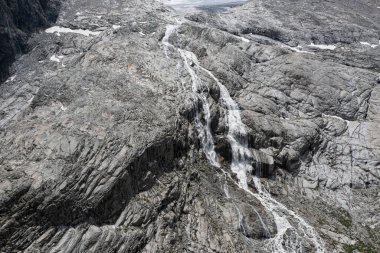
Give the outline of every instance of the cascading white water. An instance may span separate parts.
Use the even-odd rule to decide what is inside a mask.
[[[204,117],[204,123],[201,119],[199,110],[196,107],[195,112],[196,112],[195,121],[196,128],[198,131],[198,136],[201,141],[203,149],[207,158],[213,166],[220,167],[214,147],[214,143],[213,138],[211,131],[211,120],[210,107],[207,98],[201,90],[202,84],[201,80],[190,66],[188,59],[185,55],[183,50],[179,50],[185,66],[192,79],[192,90],[196,97],[201,103]]]
[[[190,60],[193,64],[206,73],[216,81],[219,87],[222,105],[227,109],[228,115],[228,133],[227,137],[231,146],[232,152],[232,158],[231,169],[238,177],[240,186],[244,189],[248,189],[247,180],[247,175],[251,174],[252,169],[251,164],[251,157],[250,151],[248,148],[248,142],[246,136],[246,132],[244,126],[241,122],[240,112],[237,104],[230,96],[228,91],[225,86],[221,84],[218,80],[211,72],[204,68],[200,65],[197,58],[194,53],[185,50],[179,49],[182,56],[186,61]]]
[[[303,235],[313,242],[315,249],[317,253],[324,253],[325,251],[321,240],[315,231],[314,228],[307,224],[302,217],[299,216],[285,206],[274,199],[272,197],[265,189],[263,189],[259,178],[253,177],[256,188],[257,188],[258,194],[249,191],[253,196],[257,198],[266,209],[271,212],[274,218],[277,228],[277,234],[274,238],[270,239],[267,245],[271,248],[272,252],[285,253],[292,252],[296,253],[300,252],[304,252],[302,245],[302,237],[298,235],[297,229],[301,230]],[[296,228],[291,225],[286,217],[287,216],[292,217],[299,222],[297,228]],[[287,239],[285,234],[290,232],[294,236],[292,239],[289,235]]]
[[[248,142],[244,124],[241,120],[239,108],[235,101],[231,97],[227,89],[210,71],[201,67],[197,61],[194,61],[197,65],[211,77],[219,86],[222,103],[228,111],[228,116],[227,121],[229,129],[228,134],[228,139],[230,143],[232,151],[232,157],[231,170],[236,173],[239,180],[239,185],[245,190],[259,200],[264,207],[273,214],[278,231],[276,236],[268,243],[272,248],[272,252],[279,252],[283,253],[288,252],[302,252],[302,241],[295,228],[290,224],[286,217],[287,214],[298,220],[299,224],[298,228],[302,231],[304,235],[310,237],[307,239],[311,240],[316,248],[316,253],[324,252],[324,248],[320,242],[321,240],[313,228],[309,225],[299,216],[279,202],[272,198],[270,194],[262,188],[261,183],[259,178],[253,177],[255,185],[259,194],[255,194],[248,189],[247,180],[252,170],[252,154],[248,146]],[[285,232],[292,231],[295,239],[290,238],[285,241],[285,249],[283,245],[285,237]],[[196,57],[193,53],[191,57]]]
[[[164,45],[164,51],[167,58],[169,58],[168,51],[168,49],[172,47],[174,48],[172,44],[169,41],[170,36],[178,29],[180,25],[167,25],[166,28],[165,34],[162,40],[162,44]]]
[[[169,37],[179,26],[168,26],[163,42],[165,49],[165,53],[168,57],[167,48],[172,47],[178,50],[183,60],[184,64],[192,79],[192,89],[202,103],[206,124],[202,124],[198,114],[196,116],[196,124],[203,147],[205,153],[211,164],[220,167],[216,158],[217,156],[214,150],[214,145],[210,125],[210,113],[207,99],[203,93],[200,93],[201,81],[192,67],[194,67],[208,74],[217,84],[220,90],[220,97],[221,103],[227,111],[228,132],[227,137],[231,147],[232,155],[231,170],[236,174],[239,181],[238,185],[247,192],[259,200],[262,205],[273,215],[277,228],[277,232],[276,236],[268,240],[267,248],[273,252],[283,253],[294,252],[303,252],[302,239],[306,236],[314,245],[317,253],[325,253],[322,241],[313,228],[305,222],[303,218],[299,216],[284,205],[275,200],[262,186],[259,178],[253,175],[253,180],[258,193],[254,193],[249,190],[247,180],[252,171],[252,154],[248,146],[248,140],[245,126],[241,120],[239,105],[232,99],[226,87],[214,76],[212,72],[202,67],[194,53],[175,47],[169,43]],[[291,217],[297,221],[297,227],[293,227],[286,217]],[[227,186],[225,184],[224,189],[227,197],[229,197]],[[241,224],[241,214],[238,208],[239,221]],[[302,232],[303,237],[300,237],[298,231]],[[224,174],[230,174],[228,173],[223,170]],[[259,215],[262,225],[263,223]],[[292,236],[286,235],[290,233]]]
[[[198,135],[199,140],[201,141],[202,147],[207,158],[214,167],[220,167],[214,147],[214,143],[212,134],[211,129],[211,119],[210,106],[206,96],[202,90],[203,87],[201,79],[197,76],[193,69],[191,68],[189,60],[186,56],[184,50],[177,49],[180,53],[183,60],[184,65],[190,76],[192,81],[192,93],[194,96],[195,118],[195,124]],[[170,36],[175,32],[179,25],[168,25],[166,31],[165,35],[162,40],[163,46],[164,44],[165,55],[169,58],[168,48],[174,47],[169,41]],[[202,108],[201,112],[199,109],[199,104]]]
[[[269,241],[273,252],[302,252],[302,241],[295,228],[287,220],[286,215],[293,216],[299,223],[299,228],[314,244],[316,248],[316,252],[324,252],[320,239],[312,227],[306,223],[303,219],[274,199],[262,187],[259,178],[253,177],[255,185],[259,194],[255,194],[248,189],[247,179],[252,170],[251,161],[252,163],[252,154],[248,146],[247,136],[244,125],[241,120],[239,108],[235,101],[231,97],[227,89],[210,71],[202,67],[193,53],[190,52],[186,53],[196,66],[208,74],[218,85],[220,89],[221,101],[228,111],[227,121],[229,129],[227,136],[231,146],[232,156],[231,170],[236,173],[239,181],[239,186],[258,199],[265,208],[273,214],[278,231],[276,236]],[[284,234],[289,231],[293,232],[294,239],[290,237],[287,241]],[[283,246],[284,242],[286,247]]]

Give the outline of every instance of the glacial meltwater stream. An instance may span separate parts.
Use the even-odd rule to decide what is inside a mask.
[[[176,32],[180,25],[168,25],[165,35],[162,42],[166,56],[169,58],[169,49],[173,49],[174,52],[178,52],[182,59],[184,67],[190,75],[192,83],[192,91],[195,101],[196,114],[195,121],[198,136],[201,141],[204,152],[207,158],[213,166],[220,167],[214,147],[214,142],[210,125],[210,107],[206,96],[201,89],[203,84],[197,73],[202,73],[207,75],[218,85],[220,92],[220,105],[226,110],[228,130],[227,137],[231,147],[232,156],[231,171],[237,175],[238,182],[233,181],[237,185],[258,200],[274,218],[277,228],[277,234],[267,241],[265,249],[269,252],[277,252],[281,253],[294,252],[304,252],[303,241],[306,239],[313,244],[315,248],[315,252],[321,253],[325,252],[323,242],[316,232],[313,227],[306,223],[304,219],[273,198],[262,186],[259,178],[252,175],[252,153],[248,145],[248,140],[246,130],[241,118],[238,104],[232,99],[226,87],[216,78],[212,72],[202,67],[195,54],[192,52],[173,46],[170,42],[171,35]],[[252,192],[249,188],[247,183],[249,176],[253,178],[257,193]],[[233,177],[227,171],[222,170],[232,181]],[[226,185],[225,187],[226,198],[230,197]],[[241,216],[240,210],[236,207],[240,220]],[[199,102],[202,106],[197,106]]]

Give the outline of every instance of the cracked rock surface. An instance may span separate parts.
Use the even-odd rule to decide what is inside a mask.
[[[28,12],[30,20],[15,21],[7,29],[0,15],[0,45],[13,46],[7,31],[13,29],[28,49],[6,70],[14,54],[5,59],[0,48],[1,71],[8,78],[0,84],[0,252],[380,252],[380,6],[376,0],[318,1],[310,0],[300,1],[252,0],[232,8],[178,12],[156,0],[96,0],[24,1],[37,9]],[[246,132],[247,149],[252,153],[247,189],[241,188],[230,166],[234,159],[228,133],[231,126],[219,83],[225,86],[238,107]],[[205,152],[198,125],[207,125],[206,117],[220,167],[212,166]],[[21,8],[0,0],[1,13],[21,17]],[[277,214],[286,218],[292,228],[281,232]],[[53,20],[59,5],[59,14],[52,30],[37,30]],[[311,231],[303,229],[303,219],[314,231],[323,248],[318,248]],[[192,52],[200,62],[184,58],[183,52]],[[272,211],[273,203],[282,203],[283,207]],[[195,80],[200,85],[194,93]],[[283,243],[277,246],[278,234]],[[262,191],[269,194],[260,198]],[[257,185],[258,176],[262,189]]]

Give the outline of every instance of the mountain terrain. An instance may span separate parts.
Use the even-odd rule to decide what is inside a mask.
[[[0,252],[297,252],[350,252],[380,253],[380,4],[377,0],[281,0],[216,1],[94,0],[0,0]]]

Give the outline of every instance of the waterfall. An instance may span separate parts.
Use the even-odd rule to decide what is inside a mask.
[[[162,40],[164,47],[164,51],[167,58],[169,58],[169,54],[168,49],[173,48],[179,51],[183,61],[185,67],[191,78],[192,84],[192,95],[194,96],[195,118],[195,125],[198,135],[198,137],[201,142],[203,150],[207,158],[213,166],[220,167],[215,150],[213,138],[211,130],[211,119],[210,106],[208,100],[206,96],[202,90],[203,84],[201,80],[197,75],[190,65],[192,64],[189,59],[186,55],[186,51],[179,49],[175,48],[169,41],[170,36],[178,29],[179,25],[168,25],[166,30],[165,35]],[[200,112],[199,104],[202,107]]]
[[[292,252],[296,253],[300,252],[304,252],[302,245],[302,239],[305,237],[314,243],[316,253],[322,253],[326,252],[323,246],[323,242],[315,231],[313,227],[306,223],[304,219],[273,198],[262,186],[259,177],[252,176],[253,181],[257,190],[257,193],[252,192],[248,187],[248,178],[251,177],[252,168],[252,153],[248,146],[248,139],[244,124],[241,119],[239,106],[231,97],[226,87],[216,78],[212,72],[202,67],[194,53],[173,46],[169,41],[170,36],[180,25],[175,26],[169,25],[162,42],[165,48],[165,53],[168,57],[168,48],[172,48],[178,51],[183,61],[184,65],[191,77],[192,81],[192,90],[195,95],[201,102],[205,121],[204,125],[200,119],[198,109],[196,117],[196,127],[206,156],[212,165],[220,167],[216,157],[210,125],[210,113],[207,98],[200,90],[202,83],[193,68],[200,70],[207,74],[210,78],[216,82],[220,91],[220,102],[227,112],[227,121],[228,129],[227,138],[230,144],[232,153],[231,171],[237,175],[238,181],[236,184],[258,200],[273,216],[277,227],[277,232],[276,236],[268,240],[266,248],[272,252],[285,253]],[[239,219],[239,224],[244,231],[244,226],[239,208],[237,208]],[[298,222],[296,228],[288,221],[287,217],[291,217]],[[227,198],[230,198],[227,186],[225,183],[224,190]],[[232,179],[231,175],[222,169],[222,171]],[[259,217],[262,224],[266,227],[261,219],[260,215],[256,212]],[[256,164],[260,163],[256,157]],[[300,230],[303,236],[298,235]]]
[[[200,79],[191,67],[187,57],[184,50],[179,50],[185,66],[187,70],[191,77],[192,83],[192,91],[194,95],[195,93],[196,100],[200,101],[202,107],[203,117],[202,121],[198,108],[195,108],[196,115],[195,116],[195,122],[196,128],[198,132],[198,136],[201,141],[204,152],[207,158],[213,166],[220,167],[214,147],[214,143],[213,138],[211,131],[211,120],[210,107],[207,98],[201,90],[202,84]]]
[[[274,199],[271,196],[261,185],[260,178],[253,176],[254,183],[258,193],[257,195],[248,189],[247,179],[252,170],[252,154],[248,146],[248,138],[245,130],[245,126],[241,120],[239,108],[237,104],[231,97],[227,89],[211,72],[200,65],[195,55],[191,52],[186,53],[196,66],[205,72],[219,85],[222,105],[228,110],[227,122],[229,128],[227,136],[231,146],[232,154],[231,170],[236,173],[239,181],[239,186],[248,192],[261,202],[261,203],[274,217],[278,232],[276,236],[268,243],[272,248],[272,252],[302,252],[302,241],[295,228],[287,220],[286,215],[291,216],[297,220],[299,224],[298,228],[304,233],[302,234],[309,236],[308,240],[311,240],[316,248],[316,252],[321,253],[325,251],[322,245],[321,240],[313,228],[305,222],[303,218],[297,215],[285,206]],[[291,231],[295,238],[295,240],[290,239],[286,241],[285,234],[287,231]],[[284,239],[286,247],[285,249],[283,245]]]
[[[247,141],[245,128],[241,121],[240,113],[239,108],[237,104],[230,96],[228,91],[225,86],[221,84],[218,80],[211,72],[204,68],[200,65],[197,58],[194,53],[181,49],[179,50],[183,58],[187,59],[186,61],[190,60],[195,66],[205,72],[217,83],[220,90],[221,102],[226,109],[228,113],[227,117],[228,129],[228,133],[227,137],[232,149],[232,158],[231,169],[237,176],[239,183],[242,188],[246,190],[248,189],[247,180],[247,175],[251,174],[252,168],[250,164],[252,156],[248,147],[248,141]]]
[[[169,48],[174,48],[174,47],[169,41],[170,36],[178,29],[180,25],[167,25],[166,28],[165,34],[162,40],[162,44],[164,45],[164,51],[167,58],[169,58],[168,51]]]

